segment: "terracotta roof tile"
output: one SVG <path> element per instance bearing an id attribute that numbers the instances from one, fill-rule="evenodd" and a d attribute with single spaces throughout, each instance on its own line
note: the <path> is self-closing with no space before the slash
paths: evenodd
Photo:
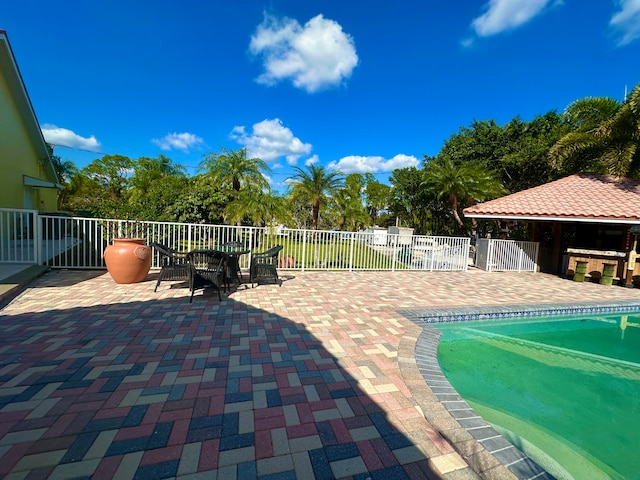
<path id="1" fill-rule="evenodd" d="M 473 206 L 465 209 L 464 214 L 469 217 L 514 218 L 528 218 L 607 221 L 619 221 L 623 223 L 640 223 L 640 181 L 632 180 L 627 178 L 592 174 L 576 174 L 556 181 Z"/>

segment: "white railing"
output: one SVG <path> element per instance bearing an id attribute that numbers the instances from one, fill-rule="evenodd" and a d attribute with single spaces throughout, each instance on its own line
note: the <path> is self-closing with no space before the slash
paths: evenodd
<path id="1" fill-rule="evenodd" d="M 520 241 L 496 239 L 478 239 L 476 245 L 476 252 L 475 265 L 478 267 L 487 271 L 502 271 L 535 272 L 538 270 L 538 264 L 539 242 L 533 242 Z"/>
<path id="2" fill-rule="evenodd" d="M 39 228 L 39 223 L 37 220 L 38 212 L 35 210 L 0 208 L 0 261 L 11 263 L 16 263 L 39 264 L 41 260 L 39 248 L 41 244 L 37 239 L 40 237 Z"/>
<path id="3" fill-rule="evenodd" d="M 32 263 L 45 263 L 54 268 L 74 268 L 87 269 L 104 268 L 103 251 L 115 236 L 142 237 L 149 243 L 158 242 L 180 251 L 188 251 L 198 248 L 214 249 L 229 241 L 241 241 L 253 252 L 261 252 L 279 244 L 284 246 L 280 256 L 280 268 L 300 270 L 429 270 L 466 271 L 468 265 L 469 237 L 435 237 L 389 234 L 382 240 L 369 232 L 355 232 L 276 229 L 254 227 L 163 222 L 139 222 L 123 220 L 84 218 L 53 215 L 42 215 L 33 218 L 34 235 L 42 240 L 31 242 L 38 245 L 39 253 L 29 258 Z M 242 268 L 249 268 L 251 255 L 245 255 L 240 258 Z M 154 254 L 153 267 L 159 267 L 159 256 Z M 0 262 L 10 261 L 11 256 L 1 256 Z"/>
<path id="4" fill-rule="evenodd" d="M 297 269 L 348 270 L 431 270 L 466 271 L 468 266 L 469 238 L 459 237 L 432 237 L 412 235 L 387 234 L 383 241 L 371 232 L 349 232 L 298 230 L 286 230 L 282 232 L 285 248 L 282 254 L 287 258 L 291 257 Z"/>

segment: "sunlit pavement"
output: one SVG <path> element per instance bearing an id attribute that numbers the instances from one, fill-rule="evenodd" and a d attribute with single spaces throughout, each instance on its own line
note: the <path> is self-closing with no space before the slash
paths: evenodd
<path id="1" fill-rule="evenodd" d="M 512 473 L 459 427 L 437 401 L 418 370 L 413 352 L 422 326 L 406 317 L 408 311 L 435 308 L 631 300 L 640 302 L 640 290 L 580 283 L 545 274 L 489 273 L 470 268 L 469 272 L 282 272 L 283 285 L 241 286 L 218 301 L 217 294 L 197 292 L 191 305 L 187 289 L 174 282 L 164 282 L 154 294 L 156 273 L 136 285 L 117 285 L 103 271 L 51 271 L 33 281 L 0 311 L 0 478 L 204 478 L 211 479 L 370 478 L 513 478 Z"/>

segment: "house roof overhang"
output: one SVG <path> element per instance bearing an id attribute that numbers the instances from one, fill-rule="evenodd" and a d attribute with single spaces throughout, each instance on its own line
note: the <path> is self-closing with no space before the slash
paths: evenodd
<path id="1" fill-rule="evenodd" d="M 39 188 L 49 188 L 64 189 L 63 185 L 54 182 L 50 182 L 40 179 L 32 177 L 27 175 L 23 175 L 23 185 L 28 186 Z"/>
<path id="2" fill-rule="evenodd" d="M 39 161 L 41 162 L 48 177 L 53 182 L 57 181 L 57 175 L 51 158 L 51 154 L 44 138 L 38 121 L 9 42 L 6 31 L 0 29 L 0 69 L 3 73 L 6 79 L 8 87 L 15 102 L 18 111 L 23 120 L 27 133 L 33 144 L 38 156 Z"/>
<path id="3" fill-rule="evenodd" d="M 500 198 L 469 207 L 464 210 L 464 215 L 471 218 L 513 221 L 517 220 L 528 221 L 575 222 L 640 225 L 640 181 L 615 176 L 588 174 L 576 174 L 562 179 Z"/>
<path id="4" fill-rule="evenodd" d="M 464 215 L 470 218 L 475 218 L 487 220 L 521 221 L 557 222 L 571 222 L 594 223 L 626 224 L 631 225 L 640 225 L 640 220 L 620 219 L 598 218 L 592 217 L 586 218 L 572 217 L 546 216 L 519 216 L 515 215 L 511 216 L 507 215 L 490 215 L 479 214 L 475 215 Z"/>

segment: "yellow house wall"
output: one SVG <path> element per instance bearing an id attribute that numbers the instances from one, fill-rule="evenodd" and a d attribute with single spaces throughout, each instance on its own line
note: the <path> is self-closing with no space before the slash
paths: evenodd
<path id="1" fill-rule="evenodd" d="M 47 176 L 42 166 L 37 152 L 27 133 L 25 126 L 13 100 L 5 78 L 0 70 L 0 208 L 31 208 L 43 211 L 57 211 L 57 190 L 49 188 L 33 188 L 25 189 L 23 182 L 23 175 L 27 175 L 47 181 L 51 181 Z"/>

